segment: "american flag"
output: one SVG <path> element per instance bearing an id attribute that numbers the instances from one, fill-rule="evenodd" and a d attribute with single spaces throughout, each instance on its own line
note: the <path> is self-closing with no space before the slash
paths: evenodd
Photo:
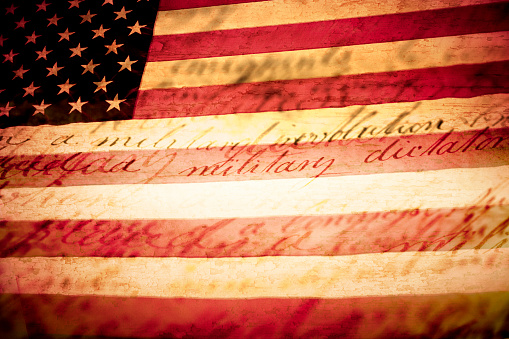
<path id="1" fill-rule="evenodd" d="M 0 67 L 0 335 L 7 338 L 115 337 L 216 338 L 503 338 L 509 336 L 509 2 L 488 0 L 379 1 L 289 0 L 125 0 L 17 1 L 5 0 L 0 3 L 0 51 L 3 57 Z"/>

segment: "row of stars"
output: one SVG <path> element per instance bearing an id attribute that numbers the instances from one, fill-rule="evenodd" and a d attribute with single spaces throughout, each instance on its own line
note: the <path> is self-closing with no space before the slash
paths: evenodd
<path id="1" fill-rule="evenodd" d="M 117 49 L 123 46 L 123 44 L 117 44 L 115 39 L 111 45 L 104 45 L 107 49 L 106 55 L 112 52 L 118 55 Z M 82 57 L 81 53 L 89 47 L 81 47 L 80 42 L 77 47 L 68 49 L 73 53 L 70 56 L 70 58 L 76 56 Z M 51 50 L 47 51 L 45 46 L 42 51 L 34 51 L 38 56 L 36 60 L 42 59 L 47 60 L 47 55 L 53 51 Z M 14 63 L 14 57 L 20 53 L 14 53 L 12 49 L 8 54 L 3 54 L 5 60 L 1 63 L 9 62 Z M 137 61 L 134 61 L 129 64 L 128 57 L 124 63 L 128 62 L 125 67 L 122 62 L 118 62 L 123 66 L 120 70 L 126 68 L 130 70 L 130 65 Z"/>
<path id="2" fill-rule="evenodd" d="M 88 101 L 82 102 L 80 96 L 76 102 L 67 102 L 71 107 L 69 114 L 75 110 L 82 114 L 82 107 L 89 102 Z M 126 100 L 124 99 L 118 99 L 118 93 L 113 100 L 105 100 L 109 105 L 107 111 L 114 109 L 120 110 L 120 104 Z M 40 105 L 31 105 L 37 110 L 33 114 L 41 113 L 45 115 L 45 110 L 53 104 L 45 104 L 43 99 Z M 4 115 L 8 115 L 15 106 L 11 106 L 8 102 L 4 107 L 0 107 L 0 116 Z"/>
<path id="3" fill-rule="evenodd" d="M 121 11 L 117 12 L 113 12 L 118 15 L 117 16 L 114 20 L 123 19 L 127 19 L 126 14 L 131 12 L 131 10 L 127 11 L 126 12 L 125 7 L 122 7 Z M 91 14 L 89 9 L 86 15 L 79 15 L 82 19 L 81 23 L 87 22 L 92 23 L 92 18 L 97 15 L 95 14 Z M 47 26 L 48 27 L 52 25 L 54 25 L 58 27 L 58 20 L 60 20 L 64 17 L 57 17 L 57 13 L 51 18 L 47 19 L 49 22 Z M 14 29 L 16 29 L 20 28 L 25 29 L 25 25 L 31 21 L 29 20 L 25 20 L 23 16 L 20 21 L 15 22 L 16 26 Z"/>
<path id="4" fill-rule="evenodd" d="M 135 25 L 131 26 L 126 26 L 131 30 L 128 36 L 136 33 L 141 34 L 141 28 L 146 28 L 148 25 L 140 25 L 138 20 Z M 92 29 L 92 32 L 94 32 L 92 39 L 99 37 L 105 38 L 104 34 L 111 28 L 104 28 L 102 24 L 101 24 L 100 28 L 96 30 Z M 61 36 L 58 42 L 65 40 L 70 41 L 70 35 L 74 34 L 74 32 L 69 32 L 68 28 L 62 33 L 56 33 Z M 32 35 L 26 36 L 27 41 L 25 45 L 32 43 L 36 44 L 36 39 L 42 36 L 37 34 L 33 31 Z M 9 39 L 3 37 L 3 35 L 0 35 L 0 46 L 3 47 L 3 43 Z"/>
<path id="5" fill-rule="evenodd" d="M 118 62 L 121 66 L 119 72 L 125 69 L 132 72 L 132 65 L 138 61 L 136 60 L 130 60 L 129 55 L 124 62 Z M 101 64 L 94 64 L 92 59 L 89 63 L 85 65 L 81 65 L 84 69 L 82 75 L 88 72 L 94 74 L 94 68 Z M 47 78 L 52 75 L 58 76 L 56 73 L 65 67 L 58 67 L 56 61 L 53 67 L 47 68 L 48 72 Z M 25 70 L 22 65 L 18 70 L 14 71 L 15 75 L 13 79 L 19 78 L 23 79 L 24 74 L 28 72 L 30 69 Z"/>
<path id="6" fill-rule="evenodd" d="M 42 11 L 46 12 L 47 8 L 52 3 L 46 3 L 46 1 L 45 0 L 40 4 L 35 4 L 38 8 L 36 12 Z M 68 1 L 70 5 L 68 9 L 75 7 L 79 9 L 79 4 L 85 0 L 70 0 Z M 13 4 L 11 4 L 11 6 L 7 8 L 5 8 L 6 12 L 6 14 L 13 14 L 14 16 L 14 12 L 18 7 Z M 113 5 L 113 0 L 105 0 L 102 6 L 109 4 Z M 139 2 L 140 0 L 136 1 Z"/>
<path id="7" fill-rule="evenodd" d="M 97 87 L 94 93 L 100 90 L 107 92 L 106 86 L 111 83 L 113 82 L 111 81 L 106 81 L 106 77 L 102 77 L 104 78 L 101 81 L 97 82 L 93 82 Z M 70 94 L 70 88 L 76 85 L 77 84 L 73 84 L 69 83 L 69 78 L 65 83 L 61 85 L 57 85 L 60 89 L 60 91 L 56 94 L 58 95 L 62 93 L 65 93 Z M 24 87 L 25 93 L 23 96 L 24 97 L 28 95 L 34 96 L 35 92 L 41 86 L 35 86 L 33 81 L 28 87 Z"/>

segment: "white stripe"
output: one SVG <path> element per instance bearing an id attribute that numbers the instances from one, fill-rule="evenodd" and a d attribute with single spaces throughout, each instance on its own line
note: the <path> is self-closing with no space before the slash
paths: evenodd
<path id="1" fill-rule="evenodd" d="M 104 122 L 80 123 L 58 126 L 42 126 L 34 127 L 22 126 L 7 128 L 0 132 L 0 156 L 15 155 L 28 155 L 130 150 L 143 149 L 151 150 L 164 149 L 219 147 L 235 145 L 269 144 L 288 142 L 325 141 L 341 127 L 346 130 L 354 127 L 345 139 L 357 138 L 364 127 L 369 129 L 368 133 L 361 134 L 361 138 L 383 137 L 386 133 L 376 134 L 395 121 L 400 114 L 411 113 L 395 125 L 391 136 L 408 135 L 413 124 L 426 124 L 430 122 L 436 127 L 441 118 L 443 122 L 441 129 L 419 128 L 414 134 L 444 133 L 451 130 L 464 131 L 487 128 L 498 128 L 506 126 L 505 112 L 509 99 L 509 94 L 495 94 L 470 98 L 447 98 L 435 100 L 421 101 L 419 105 L 414 102 L 392 103 L 366 106 L 362 114 L 347 124 L 353 114 L 359 110 L 359 106 L 278 112 L 251 113 L 182 118 L 114 121 Z M 18 146 L 8 145 L 6 140 L 12 136 L 11 143 L 19 143 L 29 138 L 30 140 Z M 375 116 L 365 119 L 371 112 L 377 112 Z M 376 126 L 375 135 L 368 134 Z M 73 138 L 63 143 L 69 135 Z M 141 147 L 136 146 L 143 140 Z M 316 141 L 312 135 L 316 135 Z"/>
<path id="2" fill-rule="evenodd" d="M 401 71 L 407 70 L 502 61 L 509 59 L 509 32 L 487 33 L 380 43 L 341 47 L 230 56 L 183 60 L 152 62 L 146 64 L 140 88 L 142 90 L 161 88 L 172 88 L 193 87 L 282 80 L 307 79 L 345 75 Z"/>
<path id="3" fill-rule="evenodd" d="M 156 19 L 154 30 L 154 35 L 161 35 L 176 34 L 266 26 L 331 20 L 399 13 L 456 7 L 497 2 L 492 0 L 460 0 L 456 1 L 442 0 L 417 1 L 411 0 L 388 0 L 381 2 L 377 0 L 352 1 L 322 0 L 305 1 L 299 0 L 273 0 L 269 1 L 188 9 L 165 11 L 159 12 Z"/>
<path id="4" fill-rule="evenodd" d="M 0 258 L 0 269 L 8 274 L 0 275 L 0 289 L 5 293 L 122 296 L 131 297 L 244 298 L 282 297 L 313 298 L 338 298 L 400 295 L 495 292 L 509 290 L 509 248 L 493 250 L 462 250 L 450 252 L 417 252 L 370 254 L 334 257 L 274 257 L 197 259 L 191 258 L 53 258 Z M 17 286 L 8 282 L 13 276 L 18 281 Z"/>
<path id="5" fill-rule="evenodd" d="M 116 185 L 33 188 L 14 188 L 2 190 L 3 218 L 10 220 L 81 219 L 200 219 L 241 217 L 344 214 L 396 210 L 443 208 L 462 208 L 492 204 L 503 199 L 509 200 L 509 166 L 485 168 L 451 169 L 424 172 L 390 173 L 354 176 L 324 177 L 313 179 L 291 179 L 172 184 Z M 491 188 L 494 199 L 489 202 L 479 201 Z"/>

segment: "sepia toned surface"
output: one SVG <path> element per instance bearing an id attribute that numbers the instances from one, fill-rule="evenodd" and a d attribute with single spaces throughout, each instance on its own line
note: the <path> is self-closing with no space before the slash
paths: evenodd
<path id="1" fill-rule="evenodd" d="M 0 129 L 0 338 L 509 338 L 509 3 L 505 1 L 397 1 L 271 0 L 161 0 L 146 6 L 160 8 L 151 24 L 134 3 L 109 0 L 95 4 L 88 0 L 64 2 L 57 14 L 69 7 L 61 23 L 51 25 L 51 5 L 30 4 L 37 15 L 48 15 L 48 35 L 63 32 L 78 13 L 84 30 L 61 41 L 90 47 L 80 55 L 71 56 L 68 62 L 78 59 L 80 86 L 97 76 L 83 112 L 78 104 L 84 91 L 78 86 L 58 94 L 47 110 L 36 108 L 49 93 L 34 89 L 35 65 L 23 80 L 10 36 L 0 31 L 0 47 L 6 67 L 13 67 L 15 76 L 0 74 L 6 86 L 0 89 Z M 21 34 L 22 5 L 8 2 L 0 11 L 16 34 Z M 115 59 L 111 84 L 104 79 L 105 62 L 93 69 L 101 53 Z M 139 36 L 147 37 L 143 61 L 126 42 Z M 16 112 L 36 109 L 27 124 L 16 122 Z M 139 83 L 116 75 L 132 72 L 141 79 Z M 130 92 L 119 100 L 117 86 L 127 86 Z M 31 46 L 31 25 L 23 33 Z M 53 64 L 51 56 L 35 62 Z M 20 94 L 9 96 L 21 82 Z M 114 24 L 102 20 L 111 13 Z M 91 45 L 104 42 L 96 52 Z"/>

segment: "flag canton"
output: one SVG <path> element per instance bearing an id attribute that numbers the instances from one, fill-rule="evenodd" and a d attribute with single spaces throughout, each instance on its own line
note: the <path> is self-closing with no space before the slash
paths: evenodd
<path id="1" fill-rule="evenodd" d="M 69 1 L 53 0 L 34 1 L 1 2 L 5 7 L 0 9 L 0 128 L 21 125 L 62 124 L 82 122 L 131 119 L 148 51 L 157 9 L 157 0 L 73 0 Z"/>

